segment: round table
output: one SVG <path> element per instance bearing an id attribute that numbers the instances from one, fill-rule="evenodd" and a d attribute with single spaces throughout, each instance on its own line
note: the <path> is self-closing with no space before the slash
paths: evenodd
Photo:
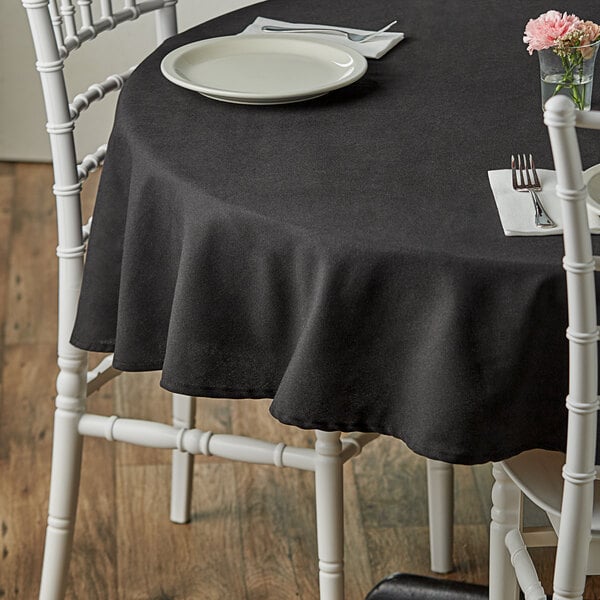
<path id="1" fill-rule="evenodd" d="M 523 4 L 514 0 L 423 0 L 350 2 L 272 0 L 228 14 L 169 39 L 137 68 L 122 91 L 100 186 L 73 343 L 82 348 L 115 353 L 114 366 L 126 371 L 162 369 L 162 386 L 189 395 L 234 398 L 273 398 L 271 413 L 282 422 L 309 429 L 373 431 L 402 438 L 414 451 L 434 459 L 466 464 L 502 459 L 533 447 L 561 449 L 565 432 L 567 379 L 566 304 L 561 237 L 504 237 L 488 181 L 487 170 L 508 168 L 511 153 L 532 152 L 540 168 L 552 168 L 549 142 L 541 114 L 538 58 L 528 56 L 522 37 L 525 22 L 548 8 L 539 0 Z M 406 38 L 380 60 L 370 60 L 366 75 L 356 83 L 308 102 L 273 106 L 246 106 L 217 102 L 168 82 L 160 73 L 160 60 L 174 48 L 203 38 L 239 33 L 259 15 L 288 21 L 322 23 L 370 29 L 396 18 Z M 590 19 L 594 6 L 590 1 L 571 1 L 569 10 Z M 587 167 L 598 159 L 587 153 Z"/>

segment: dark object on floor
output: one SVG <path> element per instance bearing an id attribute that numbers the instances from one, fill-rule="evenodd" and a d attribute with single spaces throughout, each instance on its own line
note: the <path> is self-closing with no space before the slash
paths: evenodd
<path id="1" fill-rule="evenodd" d="M 488 600 L 488 587 L 479 585 L 445 580 L 409 574 L 397 573 L 387 577 L 380 582 L 370 591 L 365 600 Z"/>

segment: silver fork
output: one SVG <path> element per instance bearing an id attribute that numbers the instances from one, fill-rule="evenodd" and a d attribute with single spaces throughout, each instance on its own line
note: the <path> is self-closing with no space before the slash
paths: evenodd
<path id="1" fill-rule="evenodd" d="M 261 31 L 280 32 L 316 33 L 329 33 L 345 35 L 350 41 L 357 42 L 364 42 L 386 31 L 396 24 L 396 19 L 390 23 L 377 31 L 366 34 L 357 34 L 348 32 L 340 29 L 320 27 L 311 28 L 305 27 L 286 27 L 267 25 L 261 27 Z"/>
<path id="2" fill-rule="evenodd" d="M 534 207 L 535 213 L 535 226 L 541 228 L 549 228 L 556 227 L 555 223 L 549 216 L 545 210 L 536 192 L 542 189 L 538 175 L 536 171 L 533 159 L 531 153 L 529 156 L 529 165 L 528 167 L 525 154 L 518 154 L 515 162 L 515 155 L 511 156 L 512 185 L 514 190 L 521 192 L 530 192 Z"/>

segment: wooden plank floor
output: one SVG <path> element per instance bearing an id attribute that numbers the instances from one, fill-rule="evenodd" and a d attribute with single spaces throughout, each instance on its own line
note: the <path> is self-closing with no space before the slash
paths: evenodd
<path id="1" fill-rule="evenodd" d="M 278 600 L 318 598 L 312 478 L 309 473 L 236 463 L 205 457 L 196 457 L 192 523 L 178 526 L 168 522 L 170 453 L 89 439 L 85 443 L 82 484 L 67 599 L 138 600 Z M 51 446 L 55 367 L 56 303 L 56 243 L 51 168 L 47 165 L 0 163 L 0 450 L 0 599 L 31 600 L 37 597 L 45 525 Z M 347 600 L 362 600 L 370 588 L 385 575 L 399 571 L 429 575 L 425 463 L 396 439 L 381 438 L 366 448 L 361 456 L 346 467 Z M 448 578 L 487 584 L 488 522 L 491 479 L 489 466 L 456 467 L 457 492 L 455 558 L 457 569 Z M 205 399 L 199 402 L 198 425 L 205 429 L 257 435 L 272 440 L 284 439 L 296 444 L 312 444 L 312 433 L 283 427 L 268 416 L 268 401 L 230 401 Z M 169 420 L 170 396 L 158 386 L 158 374 L 125 374 L 101 390 L 91 405 L 95 412 Z M 548 551 L 537 556 L 542 564 L 550 562 Z M 592 587 L 590 598 L 600 597 Z M 545 584 L 551 575 L 545 568 Z"/>

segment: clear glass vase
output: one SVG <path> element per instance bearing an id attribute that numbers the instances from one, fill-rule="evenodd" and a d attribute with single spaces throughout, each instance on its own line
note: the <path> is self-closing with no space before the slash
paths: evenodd
<path id="1" fill-rule="evenodd" d="M 600 40 L 590 45 L 578 46 L 558 51 L 554 48 L 538 51 L 540 66 L 542 105 L 543 108 L 547 100 L 556 95 L 565 95 L 572 99 L 579 110 L 590 110 L 595 60 L 600 46 Z"/>

